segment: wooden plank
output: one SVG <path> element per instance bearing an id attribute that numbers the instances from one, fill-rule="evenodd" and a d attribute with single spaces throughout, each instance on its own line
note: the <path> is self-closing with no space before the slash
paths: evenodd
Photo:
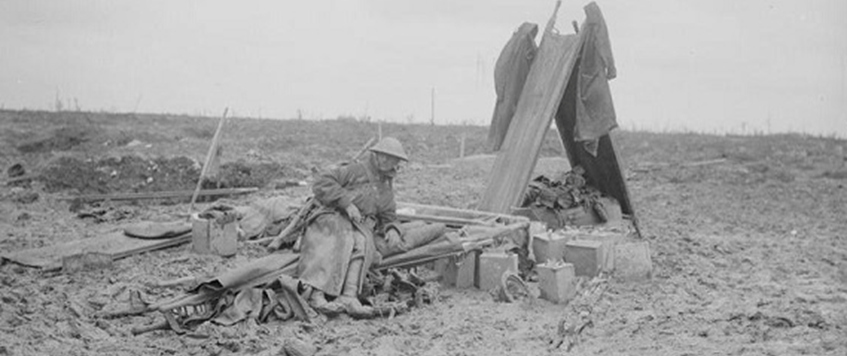
<path id="1" fill-rule="evenodd" d="M 515 115 L 511 123 L 502 147 L 494 163 L 486 190 L 478 207 L 479 210 L 500 213 L 508 213 L 513 206 L 517 206 L 525 190 L 537 161 L 543 139 L 559 106 L 565 87 L 569 80 L 581 42 L 581 37 L 577 35 L 561 35 L 554 33 L 556 11 L 547 24 L 539 49 L 538 54 L 533 64 L 522 92 Z M 557 1 L 556 12 L 560 5 Z"/>
<path id="2" fill-rule="evenodd" d="M 400 212 L 397 213 L 397 218 L 402 221 L 422 221 L 434 223 L 442 223 L 449 226 L 481 225 L 486 226 L 494 226 L 495 223 L 483 220 L 467 219 L 452 217 L 431 215 L 413 214 L 407 214 Z"/>
<path id="3" fill-rule="evenodd" d="M 151 192 L 131 193 L 97 194 L 72 197 L 62 197 L 57 199 L 64 200 L 96 201 L 105 200 L 110 200 L 114 201 L 125 200 L 164 199 L 175 198 L 188 198 L 192 196 L 194 192 L 189 190 L 183 190 L 179 191 L 171 191 Z M 252 188 L 233 188 L 217 189 L 201 190 L 198 195 L 201 196 L 210 196 L 233 195 L 247 194 L 255 192 L 260 188 L 250 187 Z"/>
<path id="4" fill-rule="evenodd" d="M 509 224 L 525 218 L 519 216 L 502 214 L 497 214 L 485 211 L 462 209 L 448 207 L 429 205 L 411 203 L 397 202 L 398 216 L 403 215 L 407 215 L 411 218 L 418 217 L 440 217 L 461 219 L 469 221 L 473 221 L 491 223 L 496 221 Z"/>
<path id="5" fill-rule="evenodd" d="M 153 250 L 170 247 L 186 243 L 191 241 L 191 232 L 167 239 L 148 240 L 129 237 L 124 234 L 123 229 L 111 231 L 100 237 L 88 238 L 50 246 L 20 251 L 5 253 L 0 256 L 4 259 L 23 265 L 51 270 L 62 268 L 62 258 L 88 252 L 108 254 L 115 260 Z"/>
<path id="6" fill-rule="evenodd" d="M 2 185 L 9 185 L 14 183 L 28 180 L 32 180 L 36 179 L 40 177 L 40 173 L 32 173 L 25 175 L 12 178 L 11 178 L 3 182 Z"/>

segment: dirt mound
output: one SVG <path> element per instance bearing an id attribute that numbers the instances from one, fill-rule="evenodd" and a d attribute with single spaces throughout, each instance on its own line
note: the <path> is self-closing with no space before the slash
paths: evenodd
<path id="1" fill-rule="evenodd" d="M 196 182 L 200 172 L 199 168 L 193 160 L 185 157 L 146 159 L 136 156 L 124 156 L 119 158 L 111 157 L 95 160 L 82 160 L 70 157 L 61 157 L 42 172 L 40 180 L 45 184 L 46 191 L 53 192 L 68 190 L 74 190 L 82 194 L 122 192 L 142 192 L 191 189 Z"/>
<path id="2" fill-rule="evenodd" d="M 306 176 L 295 168 L 281 164 L 277 162 L 269 162 L 253 163 L 240 160 L 239 161 L 223 164 L 216 176 L 204 180 L 203 188 L 230 188 L 253 187 L 265 187 L 273 181 L 284 177 L 296 179 L 302 179 Z"/>
<path id="3" fill-rule="evenodd" d="M 847 238 L 844 141 L 793 135 L 748 137 L 615 131 L 613 135 L 645 240 L 650 244 L 654 278 L 645 283 L 623 283 L 610 279 L 582 280 L 580 286 L 593 285 L 607 288 L 590 305 L 582 299 L 565 306 L 535 298 L 523 303 L 498 303 L 485 290 L 444 288 L 432 305 L 389 318 L 361 321 L 343 317 L 310 323 L 278 322 L 264 323 L 246 322 L 229 327 L 207 322 L 188 335 L 162 330 L 132 337 L 132 328 L 161 322 L 161 313 L 115 318 L 99 316 L 131 306 L 136 291 L 147 303 L 168 300 L 184 290 L 180 287 L 158 287 L 160 281 L 214 276 L 268 254 L 259 245 L 243 244 L 235 257 L 194 254 L 189 246 L 153 251 L 116 260 L 110 269 L 58 274 L 0 262 L 0 355 L 63 354 L 88 355 L 282 353 L 285 340 L 298 339 L 317 348 L 317 354 L 465 354 L 469 355 L 624 354 L 782 354 L 845 355 L 847 320 Z M 19 161 L 29 174 L 42 174 L 55 190 L 128 191 L 136 183 L 138 190 L 193 189 L 217 121 L 212 118 L 56 113 L 0 113 L 0 174 L 8 176 L 8 168 Z M 347 159 L 377 133 L 377 124 L 337 121 L 239 119 L 222 137 L 225 152 L 223 164 L 215 181 L 225 186 L 255 185 L 271 179 L 305 177 L 311 169 Z M 394 181 L 398 201 L 473 209 L 485 190 L 494 156 L 482 156 L 487 129 L 479 127 L 383 124 L 382 133 L 401 139 L 412 159 Z M 110 202 L 71 212 L 34 182 L 31 186 L 0 187 L 0 250 L 14 252 L 101 236 L 125 224 L 140 221 L 170 221 L 190 210 L 188 204 L 139 206 Z M 17 146 L 72 123 L 98 128 L 88 141 L 60 154 L 21 154 Z M 572 305 L 585 309 L 590 320 L 571 351 L 550 349 L 566 329 Z M 551 151 L 560 141 L 551 133 L 546 137 L 534 176 L 565 170 L 563 154 Z M 310 194 L 304 188 L 259 192 L 241 202 L 284 195 L 294 206 Z M 185 166 L 152 158 L 183 155 Z M 186 175 L 185 182 L 162 172 L 171 168 Z M 466 159 L 456 159 L 464 131 Z M 76 157 L 61 162 L 56 156 Z M 145 145 L 128 145 L 134 139 Z"/>

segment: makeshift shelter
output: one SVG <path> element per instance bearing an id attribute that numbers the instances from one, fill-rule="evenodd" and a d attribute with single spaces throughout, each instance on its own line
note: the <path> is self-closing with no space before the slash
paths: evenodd
<path id="1" fill-rule="evenodd" d="M 635 215 L 609 131 L 617 126 L 608 83 L 616 74 L 607 28 L 599 6 L 593 2 L 585 6 L 586 20 L 577 33 L 561 35 L 555 32 L 554 25 L 560 3 L 556 2 L 556 10 L 546 26 L 535 60 L 532 64 L 500 151 L 492 168 L 490 181 L 477 209 L 497 213 L 511 213 L 521 201 L 537 161 L 543 138 L 553 119 L 572 167 L 583 166 L 588 183 L 619 202 L 622 212 L 635 222 Z"/>

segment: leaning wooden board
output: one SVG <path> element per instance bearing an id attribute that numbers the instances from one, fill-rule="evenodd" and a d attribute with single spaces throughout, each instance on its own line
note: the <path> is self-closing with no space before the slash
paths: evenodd
<path id="1" fill-rule="evenodd" d="M 497 213 L 508 213 L 519 204 L 536 164 L 543 139 L 559 107 L 566 85 L 570 78 L 582 41 L 579 35 L 561 35 L 553 32 L 556 16 L 555 12 L 547 25 L 536 57 L 524 85 L 515 113 L 503 142 L 501 150 L 494 163 L 486 190 L 477 209 Z"/>
<path id="2" fill-rule="evenodd" d="M 26 250 L 0 254 L 2 258 L 22 265 L 40 268 L 48 270 L 59 269 L 63 266 L 61 258 L 87 252 L 97 252 L 111 255 L 114 260 L 149 251 L 180 245 L 191 241 L 191 231 L 171 238 L 150 240 L 125 236 L 123 229 L 107 232 L 107 233 L 100 237 L 82 239 L 61 244 Z"/>

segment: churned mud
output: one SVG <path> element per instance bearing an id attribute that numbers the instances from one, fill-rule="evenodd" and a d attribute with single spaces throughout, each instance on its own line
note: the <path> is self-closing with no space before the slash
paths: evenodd
<path id="1" fill-rule="evenodd" d="M 115 261 L 112 268 L 68 274 L 5 263 L 0 267 L 0 355 L 65 355 L 234 354 L 279 355 L 286 341 L 295 340 L 315 347 L 318 355 L 528 355 L 561 354 L 725 355 L 846 354 L 847 350 L 847 168 L 844 140 L 793 135 L 751 137 L 613 132 L 644 239 L 650 242 L 654 272 L 650 282 L 622 283 L 605 277 L 582 281 L 581 295 L 568 307 L 533 298 L 514 304 L 497 302 L 489 291 L 442 289 L 435 303 L 392 318 L 358 320 L 342 317 L 314 322 L 241 323 L 230 328 L 206 323 L 187 336 L 159 330 L 133 337 L 130 328 L 162 320 L 159 314 L 106 319 L 104 314 L 125 307 L 136 291 L 148 302 L 181 294 L 182 287 L 157 287 L 156 282 L 190 276 L 211 276 L 266 254 L 259 246 L 241 244 L 235 258 L 195 255 L 185 246 L 150 252 Z M 109 206 L 84 206 L 71 212 L 72 202 L 60 198 L 82 194 L 193 189 L 216 124 L 216 119 L 159 115 L 21 112 L 0 111 L 0 165 L 3 181 L 15 163 L 36 177 L 0 186 L 0 251 L 9 252 L 98 236 L 125 222 L 168 220 L 190 213 L 185 201 L 108 202 Z M 315 169 L 348 159 L 379 131 L 377 124 L 347 120 L 299 121 L 232 119 L 224 131 L 222 160 L 218 176 L 205 187 L 261 187 L 257 194 L 228 199 L 235 205 L 270 196 L 286 196 L 296 203 L 309 194 L 307 187 L 274 188 L 274 180 L 309 180 Z M 484 150 L 486 127 L 383 124 L 382 133 L 402 139 L 413 159 L 400 173 L 395 184 L 399 201 L 471 208 L 480 200 L 494 158 Z M 589 325 L 569 344 L 560 343 L 559 327 L 580 302 L 591 308 Z M 568 168 L 553 134 L 546 137 L 536 173 L 555 173 Z M 82 218 L 78 212 L 99 209 L 121 212 L 108 219 Z M 467 157 L 459 158 L 462 136 Z"/>

